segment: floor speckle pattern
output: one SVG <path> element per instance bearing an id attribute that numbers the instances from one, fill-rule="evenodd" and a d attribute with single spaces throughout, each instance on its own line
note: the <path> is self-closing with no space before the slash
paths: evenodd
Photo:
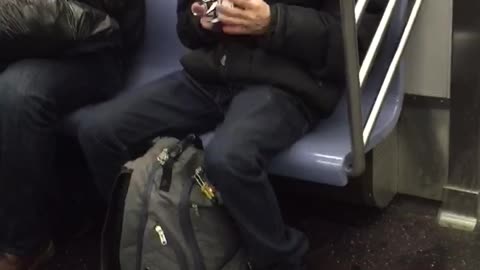
<path id="1" fill-rule="evenodd" d="M 317 201 L 314 207 L 306 207 L 314 204 L 297 198 L 294 203 L 283 204 L 291 206 L 285 209 L 287 219 L 306 232 L 311 240 L 311 251 L 307 257 L 308 269 L 315 270 L 480 270 L 480 234 L 463 232 L 439 227 L 436 222 L 436 214 L 439 207 L 439 203 L 405 196 L 398 196 L 394 201 L 391 206 L 384 210 L 379 210 L 361 206 L 328 201 Z M 85 235 L 66 241 L 60 241 L 56 258 L 44 269 L 73 270 L 97 270 L 98 266 L 99 229 L 98 228 Z"/>

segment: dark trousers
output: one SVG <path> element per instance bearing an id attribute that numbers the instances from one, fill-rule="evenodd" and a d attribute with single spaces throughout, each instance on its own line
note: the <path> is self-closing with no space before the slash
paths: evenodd
<path id="1" fill-rule="evenodd" d="M 67 114 L 87 104 L 104 100 L 121 87 L 120 65 L 110 56 L 89 55 L 73 59 L 30 59 L 2 65 L 0 72 L 0 252 L 6 252 L 18 255 L 34 255 L 49 239 L 51 201 L 56 181 L 55 177 L 56 127 Z"/>
<path id="2" fill-rule="evenodd" d="M 89 161 L 89 165 L 99 181 L 106 181 L 108 185 L 123 163 L 138 156 L 146 150 L 151 139 L 157 136 L 175 136 L 182 137 L 192 132 L 200 134 L 216 128 L 215 136 L 205 150 L 205 165 L 208 178 L 220 191 L 226 206 L 238 225 L 255 269 L 297 269 L 307 248 L 307 240 L 302 233 L 286 226 L 282 218 L 275 194 L 269 181 L 266 168 L 273 157 L 302 137 L 311 125 L 311 113 L 296 99 L 280 90 L 268 85 L 254 85 L 246 87 L 226 85 L 200 85 L 183 72 L 177 72 L 153 82 L 141 88 L 122 95 L 92 110 L 85 111 L 78 132 L 80 141 Z"/>

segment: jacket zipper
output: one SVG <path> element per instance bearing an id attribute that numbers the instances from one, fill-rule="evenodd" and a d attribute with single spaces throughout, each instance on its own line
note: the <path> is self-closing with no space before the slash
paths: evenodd
<path id="1" fill-rule="evenodd" d="M 220 74 L 223 81 L 226 82 L 227 82 L 227 62 L 228 64 L 227 46 L 224 45 L 226 44 L 220 43 L 220 47 L 219 45 L 220 50 L 219 57 L 220 55 L 219 62 Z"/>

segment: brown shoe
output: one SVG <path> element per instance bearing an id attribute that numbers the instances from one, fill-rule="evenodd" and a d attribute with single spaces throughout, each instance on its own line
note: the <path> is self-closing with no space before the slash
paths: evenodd
<path id="1" fill-rule="evenodd" d="M 0 254 L 0 270 L 37 270 L 38 267 L 44 264 L 50 260 L 53 256 L 55 251 L 54 250 L 54 246 L 52 242 L 50 242 L 48 247 L 40 254 L 34 257 L 22 257 L 9 254 Z"/>

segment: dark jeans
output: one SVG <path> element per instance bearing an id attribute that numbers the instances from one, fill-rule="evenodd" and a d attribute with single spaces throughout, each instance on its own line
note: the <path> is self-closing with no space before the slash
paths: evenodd
<path id="1" fill-rule="evenodd" d="M 50 219 L 49 214 L 55 182 L 56 127 L 67 114 L 87 104 L 104 100 L 121 87 L 120 64 L 111 56 L 88 55 L 73 59 L 30 59 L 2 65 L 0 72 L 0 252 L 6 252 L 18 255 L 34 255 L 49 239 Z"/>
<path id="2" fill-rule="evenodd" d="M 256 269 L 297 269 L 307 248 L 307 240 L 302 233 L 286 226 L 283 221 L 276 197 L 268 178 L 266 168 L 273 157 L 299 139 L 310 127 L 309 112 L 297 99 L 271 86 L 259 85 L 244 87 L 221 85 L 200 85 L 183 72 L 177 72 L 153 82 L 141 88 L 122 95 L 85 113 L 79 128 L 80 141 L 89 161 L 89 165 L 99 181 L 111 181 L 124 162 L 137 157 L 146 150 L 151 139 L 157 136 L 173 136 L 182 137 L 192 132 L 200 134 L 217 128 L 214 138 L 205 150 L 205 163 L 207 175 L 212 182 L 220 191 L 227 208 L 239 226 L 243 235 L 243 239 Z"/>

